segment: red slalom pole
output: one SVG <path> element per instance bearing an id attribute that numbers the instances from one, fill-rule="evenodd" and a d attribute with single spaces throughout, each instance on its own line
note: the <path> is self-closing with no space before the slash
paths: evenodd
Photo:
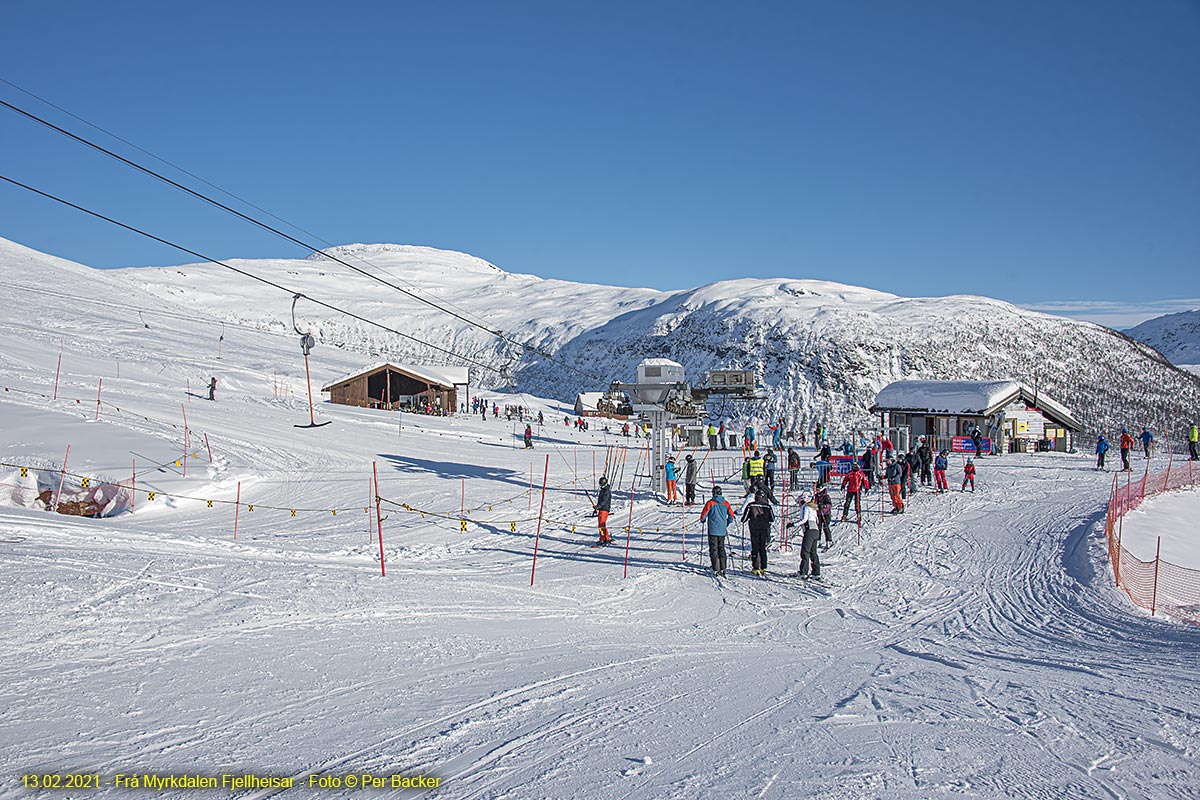
<path id="1" fill-rule="evenodd" d="M 63 484 L 65 479 L 65 470 L 69 459 L 70 445 L 68 444 L 62 467 L 60 474 L 60 482 L 54 498 L 53 506 L 50 510 L 53 512 L 57 512 Z"/>
<path id="2" fill-rule="evenodd" d="M 233 538 L 236 542 L 240 509 L 240 480 L 237 484 L 237 494 L 235 504 L 235 523 L 233 533 Z"/>
<path id="3" fill-rule="evenodd" d="M 99 414 L 101 402 L 102 376 L 99 380 L 98 387 L 96 407 L 94 421 L 98 421 Z"/>
<path id="4" fill-rule="evenodd" d="M 58 357 L 58 365 L 56 368 L 56 374 L 55 379 L 54 390 L 52 400 L 57 400 L 57 391 L 58 387 L 61 368 L 62 354 L 61 356 L 61 352 Z"/>
<path id="5" fill-rule="evenodd" d="M 210 444 L 206 433 L 205 431 L 204 436 L 206 447 L 208 451 L 211 464 L 213 462 L 213 458 Z"/>
<path id="6" fill-rule="evenodd" d="M 380 551 L 381 571 L 381 576 L 385 578 L 386 574 L 384 559 L 384 549 L 382 535 L 382 525 L 379 488 L 377 470 L 377 463 L 373 461 L 373 469 L 375 485 L 375 494 L 376 516 Z"/>
<path id="7" fill-rule="evenodd" d="M 531 571 L 531 586 L 533 586 L 535 577 L 537 556 L 540 539 L 540 529 L 542 524 L 544 509 L 545 494 L 548 476 L 549 455 L 547 452 L 546 458 L 543 483 L 539 513 L 538 524 L 535 539 L 535 546 Z"/>
<path id="8" fill-rule="evenodd" d="M 629 525 L 627 529 L 627 545 L 625 553 L 625 557 L 623 579 L 627 578 L 629 553 L 631 536 L 633 514 L 634 498 L 634 485 L 631 481 L 630 498 L 630 508 Z"/>

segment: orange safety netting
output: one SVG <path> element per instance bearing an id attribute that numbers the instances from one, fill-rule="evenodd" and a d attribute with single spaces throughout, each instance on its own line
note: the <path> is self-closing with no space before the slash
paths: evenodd
<path id="1" fill-rule="evenodd" d="M 1110 560 L 1117 585 L 1126 592 L 1134 603 L 1155 613 L 1159 611 L 1195 624 L 1200 624 L 1200 569 L 1181 566 L 1157 557 L 1152 562 L 1139 559 L 1121 544 L 1123 516 L 1138 507 L 1145 499 L 1173 490 L 1194 487 L 1200 482 L 1200 468 L 1190 461 L 1179 463 L 1170 461 L 1165 469 L 1155 473 L 1145 472 L 1139 478 L 1127 477 L 1124 484 L 1115 476 L 1107 511 L 1105 530 Z"/>

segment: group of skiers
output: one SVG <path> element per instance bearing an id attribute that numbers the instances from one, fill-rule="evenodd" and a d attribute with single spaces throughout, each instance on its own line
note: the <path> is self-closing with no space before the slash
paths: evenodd
<path id="1" fill-rule="evenodd" d="M 1118 443 L 1119 452 L 1122 464 L 1120 471 L 1127 472 L 1132 471 L 1130 460 L 1132 451 L 1140 444 L 1146 461 L 1150 460 L 1155 444 L 1155 438 L 1147 425 L 1143 427 L 1141 433 L 1135 438 L 1127 428 L 1122 428 Z M 1097 470 L 1106 470 L 1106 454 L 1111 450 L 1111 444 L 1104 434 L 1099 434 L 1095 448 Z M 1198 460 L 1197 443 L 1200 438 L 1200 432 L 1196 424 L 1192 424 L 1187 433 L 1190 460 Z"/>

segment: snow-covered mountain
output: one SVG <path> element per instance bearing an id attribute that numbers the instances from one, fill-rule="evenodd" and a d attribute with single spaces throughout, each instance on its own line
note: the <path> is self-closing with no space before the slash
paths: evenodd
<path id="1" fill-rule="evenodd" d="M 753 414 L 790 417 L 799 428 L 821 419 L 834 428 L 867 425 L 875 393 L 887 383 L 904 378 L 1013 378 L 1034 384 L 1071 408 L 1091 431 L 1110 430 L 1128 423 L 1179 428 L 1200 404 L 1200 379 L 1171 365 L 1151 347 L 1096 324 L 1034 312 L 984 297 L 907 298 L 832 282 L 792 279 L 737 279 L 674 292 L 574 283 L 509 272 L 467 254 L 414 246 L 356 244 L 330 250 L 340 258 L 555 356 L 578 371 L 514 346 L 324 258 L 235 260 L 228 263 L 305 295 L 382 322 L 409 335 L 492 367 L 474 371 L 482 388 L 515 388 L 568 401 L 578 390 L 603 388 L 610 379 L 631 380 L 637 361 L 646 356 L 668 357 L 683 363 L 692 377 L 712 367 L 758 368 L 770 398 Z M 284 334 L 292 331 L 291 296 L 210 264 L 87 272 L 89 285 L 211 315 L 212 319 Z M 346 351 L 333 360 L 319 347 L 313 360 L 315 382 L 340 375 L 348 359 L 360 356 L 461 364 L 447 355 L 302 300 L 295 307 L 299 326 L 312 329 L 320 343 Z M 0 248 L 0 258 L 34 258 L 24 247 Z M 47 256 L 45 264 L 70 264 Z"/>
<path id="2" fill-rule="evenodd" d="M 1160 316 L 1144 322 L 1126 331 L 1133 338 L 1152 346 L 1173 363 L 1179 365 L 1200 365 L 1200 309 Z"/>

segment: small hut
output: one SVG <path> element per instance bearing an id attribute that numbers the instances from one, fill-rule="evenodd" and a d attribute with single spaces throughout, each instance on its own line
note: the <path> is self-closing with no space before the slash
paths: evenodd
<path id="1" fill-rule="evenodd" d="M 985 448 L 993 452 L 1070 451 L 1081 426 L 1065 406 L 1048 396 L 1014 380 L 966 381 L 908 380 L 891 383 L 880 391 L 871 412 L 879 414 L 883 428 L 910 427 L 912 440 L 924 435 L 932 447 L 966 452 L 973 448 L 965 441 L 976 424 L 987 441 Z"/>
<path id="2" fill-rule="evenodd" d="M 399 409 L 428 410 L 437 414 L 451 414 L 458 410 L 459 388 L 463 390 L 464 404 L 466 400 L 469 382 L 469 369 L 465 367 L 406 365 L 381 362 L 358 372 L 345 376 L 322 388 L 323 392 L 329 392 L 331 403 L 362 407 L 394 410 Z"/>

